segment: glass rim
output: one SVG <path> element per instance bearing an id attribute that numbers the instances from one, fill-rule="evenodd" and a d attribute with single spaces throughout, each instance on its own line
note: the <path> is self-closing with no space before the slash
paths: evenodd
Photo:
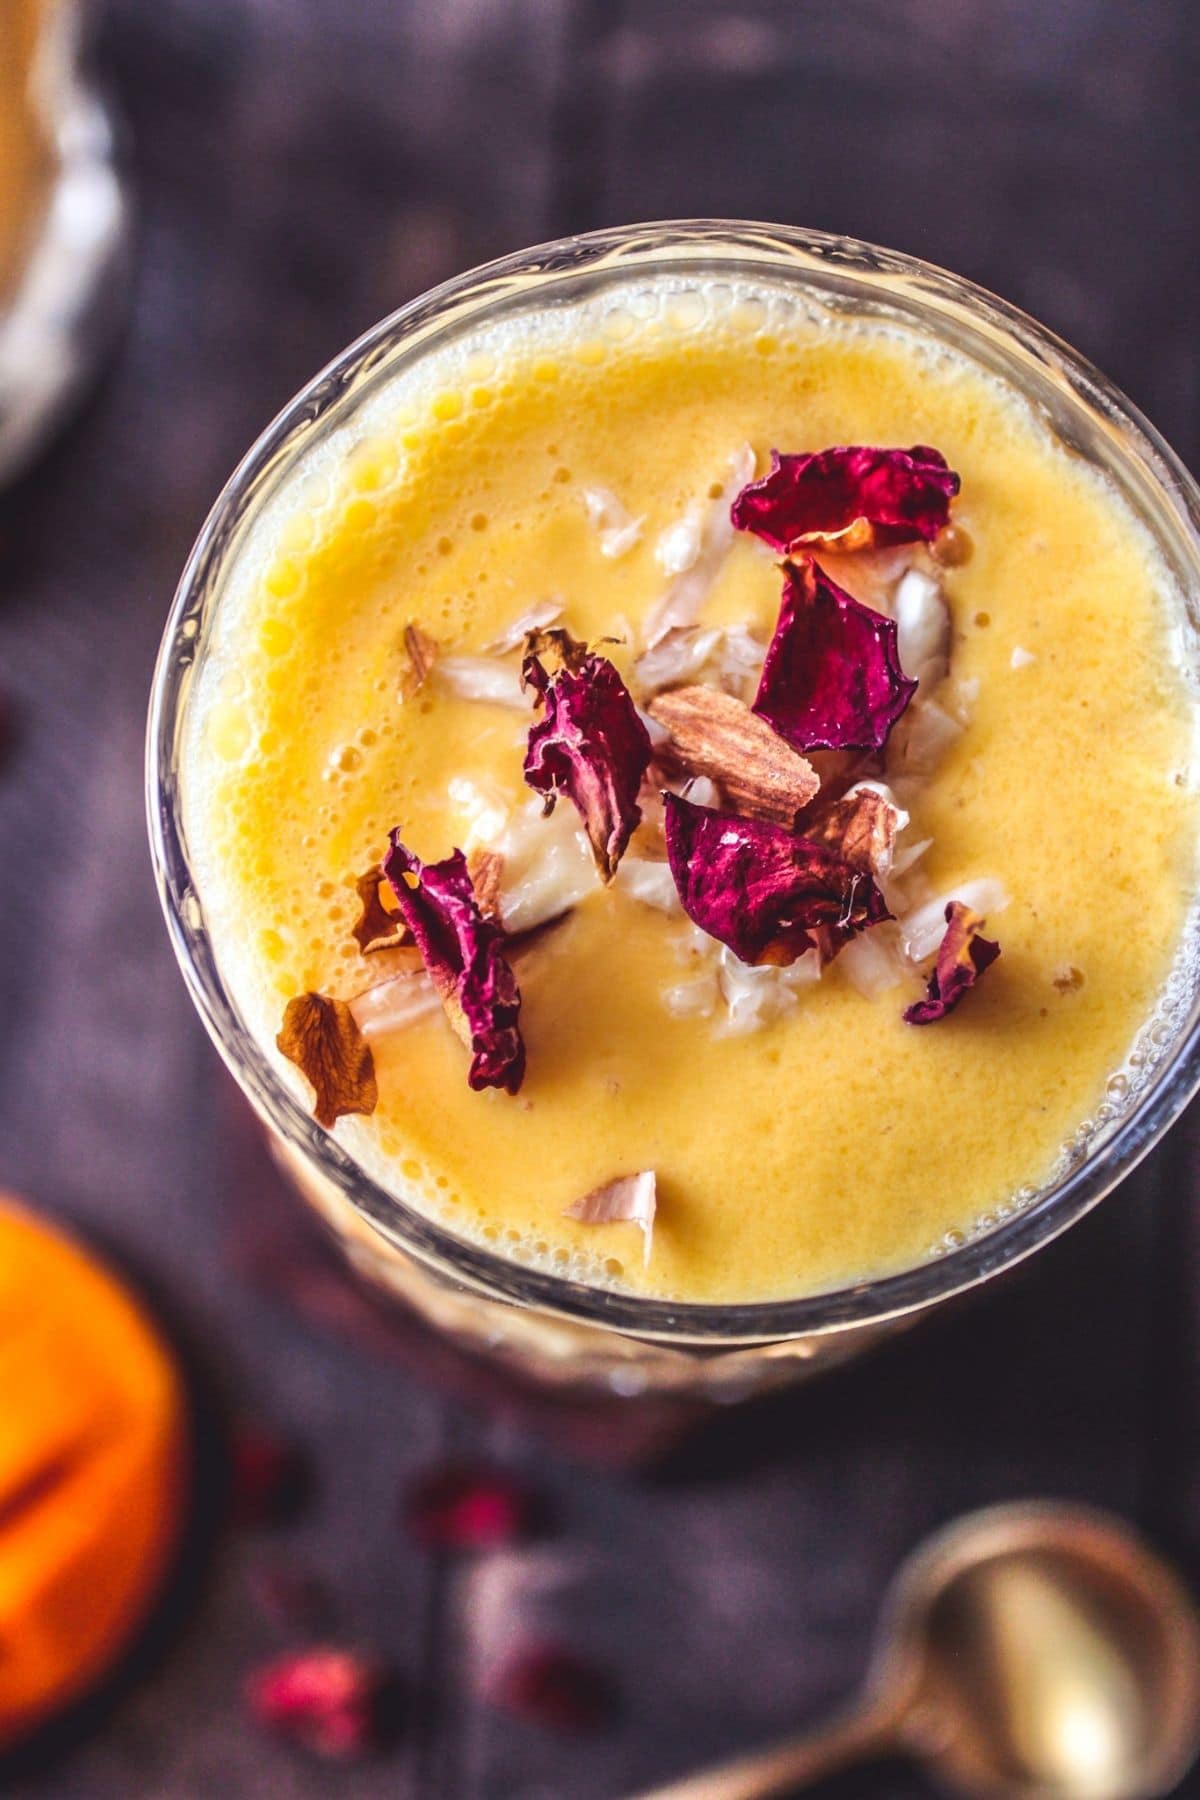
<path id="1" fill-rule="evenodd" d="M 1182 531 L 1200 587 L 1200 489 L 1158 432 L 1106 377 L 1062 340 L 1010 303 L 967 280 L 917 258 L 840 235 L 753 221 L 697 219 L 646 223 L 550 240 L 465 271 L 403 305 L 354 341 L 299 391 L 252 444 L 216 499 L 186 562 L 169 614 L 154 674 L 146 744 L 146 801 L 155 877 L 171 940 L 194 1003 L 219 1052 L 262 1119 L 322 1172 L 388 1240 L 461 1287 L 636 1338 L 718 1350 L 876 1324 L 948 1300 L 1029 1256 L 1096 1206 L 1148 1153 L 1200 1087 L 1200 998 L 1193 997 L 1187 1023 L 1134 1106 L 1078 1162 L 1027 1203 L 986 1230 L 909 1268 L 796 1298 L 735 1303 L 679 1302 L 583 1283 L 507 1257 L 453 1231 L 375 1181 L 337 1140 L 320 1128 L 280 1077 L 245 1023 L 221 974 L 205 922 L 178 805 L 176 758 L 193 668 L 224 557 L 284 461 L 297 457 L 328 412 L 353 398 L 401 346 L 424 334 L 434 337 L 543 281 L 599 273 L 663 272 L 716 261 L 763 275 L 808 275 L 810 281 L 908 297 L 977 332 L 986 327 L 1060 385 L 1149 477 Z"/>

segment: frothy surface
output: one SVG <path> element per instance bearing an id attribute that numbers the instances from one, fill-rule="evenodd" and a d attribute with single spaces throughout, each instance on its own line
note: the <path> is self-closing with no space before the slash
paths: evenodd
<path id="1" fill-rule="evenodd" d="M 1193 888 L 1194 799 L 1186 781 L 1192 711 L 1169 650 L 1170 595 L 1146 536 L 1098 478 L 1055 446 L 1018 398 L 936 345 L 898 331 L 836 324 L 781 292 L 663 282 L 596 305 L 517 320 L 398 377 L 282 486 L 236 558 L 190 711 L 184 758 L 186 821 L 202 895 L 224 973 L 254 1032 L 271 1047 L 286 999 L 309 988 L 348 996 L 386 974 L 386 957 L 364 962 L 348 932 L 357 914 L 353 883 L 398 823 L 420 855 L 438 859 L 478 827 L 478 796 L 501 810 L 523 806 L 519 716 L 437 691 L 398 703 L 398 641 L 412 619 L 455 651 L 477 651 L 535 601 L 558 595 L 578 636 L 601 636 L 635 625 L 664 588 L 654 541 L 720 485 L 737 444 L 802 450 L 839 442 L 934 443 L 964 479 L 956 514 L 976 549 L 946 582 L 954 623 L 952 681 L 971 694 L 969 726 L 919 799 L 928 881 L 940 893 L 981 874 L 1001 880 L 1012 902 L 994 925 L 1004 956 L 953 1022 L 921 1032 L 901 1024 L 903 993 L 865 1000 L 833 965 L 788 1014 L 752 1037 L 717 1036 L 706 1019 L 671 1017 L 660 994 L 680 974 L 681 926 L 619 891 L 590 895 L 520 968 L 530 1073 L 518 1099 L 467 1090 L 463 1049 L 436 1015 L 375 1046 L 382 1102 L 372 1120 L 343 1120 L 337 1133 L 378 1179 L 469 1234 L 562 1271 L 680 1298 L 717 1301 L 795 1295 L 909 1265 L 1041 1179 L 1099 1103 L 1166 980 Z M 651 1265 L 643 1272 L 633 1228 L 573 1226 L 562 1208 L 616 1173 L 655 1167 L 661 1200 Z M 758 545 L 735 542 L 703 616 L 771 631 L 780 579 Z M 628 555 L 606 558 L 583 497 L 589 488 L 610 491 L 645 528 Z M 1054 985 L 1064 967 L 1080 971 L 1079 986 Z"/>

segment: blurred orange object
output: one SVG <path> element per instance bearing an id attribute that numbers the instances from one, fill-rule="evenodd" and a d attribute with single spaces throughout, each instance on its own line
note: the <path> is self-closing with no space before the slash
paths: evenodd
<path id="1" fill-rule="evenodd" d="M 7 1747 L 96 1683 L 117 1659 L 143 1623 L 167 1573 L 184 1512 L 187 1442 L 182 1384 L 173 1357 L 131 1296 L 79 1246 L 5 1198 L 0 1205 L 0 1748 Z"/>

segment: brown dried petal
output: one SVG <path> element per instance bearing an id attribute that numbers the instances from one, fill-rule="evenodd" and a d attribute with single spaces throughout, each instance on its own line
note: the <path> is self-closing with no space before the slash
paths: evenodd
<path id="1" fill-rule="evenodd" d="M 378 1097 L 373 1055 L 347 1003 L 312 992 L 289 1000 L 276 1042 L 280 1052 L 300 1068 L 315 1091 L 314 1117 L 329 1130 L 340 1116 L 353 1113 L 372 1114 Z"/>
<path id="2" fill-rule="evenodd" d="M 401 697 L 406 700 L 413 698 L 423 687 L 434 665 L 438 648 L 436 641 L 413 621 L 404 628 L 403 649 L 406 665 L 401 676 L 400 687 Z"/>
<path id="3" fill-rule="evenodd" d="M 829 846 L 851 867 L 868 874 L 885 875 L 890 871 L 896 837 L 901 818 L 900 810 L 885 794 L 870 786 L 862 785 L 852 789 L 836 802 L 819 818 L 804 822 L 805 836 Z"/>
<path id="4" fill-rule="evenodd" d="M 550 675 L 562 669 L 578 675 L 588 661 L 590 653 L 587 643 L 576 638 L 564 627 L 530 630 L 525 636 L 523 652 L 523 663 L 536 656 L 543 665 L 544 674 Z M 523 684 L 527 683 L 527 674 L 523 667 L 522 676 Z"/>
<path id="5" fill-rule="evenodd" d="M 734 810 L 789 826 L 817 794 L 820 782 L 810 763 L 737 698 L 715 689 L 695 685 L 659 694 L 648 705 L 649 714 L 670 732 L 670 742 L 658 749 L 658 759 L 676 764 L 685 774 L 713 778 Z"/>
<path id="6" fill-rule="evenodd" d="M 631 1223 L 637 1225 L 643 1234 L 643 1262 L 649 1264 L 656 1208 L 656 1177 L 653 1170 L 618 1177 L 591 1191 L 564 1209 L 564 1216 L 585 1224 Z"/>
<path id="7" fill-rule="evenodd" d="M 361 908 L 360 917 L 351 930 L 362 954 L 369 954 L 413 942 L 412 935 L 399 912 L 390 886 L 383 875 L 381 866 L 376 864 L 357 879 L 356 886 Z"/>

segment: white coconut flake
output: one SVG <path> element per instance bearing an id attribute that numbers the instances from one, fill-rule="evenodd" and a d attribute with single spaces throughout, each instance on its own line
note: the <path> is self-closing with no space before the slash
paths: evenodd
<path id="1" fill-rule="evenodd" d="M 721 797 L 717 784 L 709 777 L 701 775 L 692 778 L 687 782 L 682 791 L 685 798 L 695 805 L 716 809 L 720 804 Z"/>
<path id="2" fill-rule="evenodd" d="M 892 860 L 890 873 L 895 878 L 901 877 L 910 871 L 932 846 L 933 840 L 930 836 L 907 846 L 894 850 Z"/>
<path id="3" fill-rule="evenodd" d="M 513 708 L 525 712 L 530 711 L 531 703 L 521 686 L 519 669 L 512 663 L 489 655 L 442 656 L 435 665 L 433 680 L 460 698 Z"/>
<path id="4" fill-rule="evenodd" d="M 450 804 L 458 814 L 463 826 L 461 833 L 456 832 L 456 839 L 461 837 L 461 847 L 468 853 L 478 848 L 490 848 L 505 830 L 510 816 L 510 805 L 505 795 L 492 783 L 479 783 L 468 777 L 456 776 L 450 780 L 447 791 Z"/>
<path id="5" fill-rule="evenodd" d="M 421 1018 L 441 1009 L 441 1001 L 427 973 L 423 969 L 399 974 L 360 993 L 347 1004 L 366 1040 L 405 1029 Z"/>
<path id="6" fill-rule="evenodd" d="M 626 855 L 622 859 L 615 878 L 616 885 L 628 893 L 632 899 L 668 914 L 681 911 L 678 893 L 668 863 Z"/>
<path id="7" fill-rule="evenodd" d="M 694 625 L 722 568 L 736 534 L 730 516 L 733 497 L 754 477 L 755 453 L 749 444 L 743 444 L 731 457 L 720 495 L 705 507 L 699 550 L 693 562 L 682 572 L 673 577 L 662 596 L 649 610 L 643 622 L 643 641 L 648 649 L 660 642 L 670 630 Z"/>
<path id="8" fill-rule="evenodd" d="M 796 990 L 821 978 L 821 964 L 816 950 L 807 952 L 793 964 L 783 968 L 772 965 L 750 966 L 742 963 L 728 947 L 722 947 L 718 957 L 718 983 L 727 1014 L 717 1028 L 719 1035 L 744 1035 L 757 1030 L 794 1009 L 798 1003 Z"/>
<path id="9" fill-rule="evenodd" d="M 945 677 L 949 664 L 950 617 L 947 605 L 939 583 L 930 575 L 917 568 L 909 568 L 898 581 L 893 598 L 893 612 L 897 625 L 897 645 L 900 662 L 905 674 L 918 680 L 926 694 Z"/>
<path id="10" fill-rule="evenodd" d="M 727 627 L 673 627 L 662 639 L 638 658 L 633 670 L 641 689 L 648 694 L 670 686 L 690 684 L 699 680 L 742 698 L 749 683 L 757 683 L 767 646 L 746 624 Z"/>
<path id="11" fill-rule="evenodd" d="M 616 560 L 628 553 L 641 538 L 645 522 L 644 515 L 634 518 L 615 494 L 610 490 L 600 487 L 589 487 L 582 492 L 589 520 L 599 537 L 601 553 L 607 558 Z"/>
<path id="12" fill-rule="evenodd" d="M 889 773 L 911 776 L 931 774 L 962 735 L 965 727 L 933 700 L 915 700 L 897 724 L 888 742 L 887 757 Z"/>
<path id="13" fill-rule="evenodd" d="M 618 1177 L 593 1190 L 564 1209 L 564 1216 L 588 1225 L 631 1223 L 641 1230 L 643 1237 L 643 1265 L 648 1266 L 651 1257 L 653 1230 L 656 1212 L 656 1177 L 653 1170 Z"/>
<path id="14" fill-rule="evenodd" d="M 578 829 L 578 815 L 569 803 L 561 803 L 547 817 L 537 802 L 515 816 L 504 832 L 488 846 L 504 857 L 499 903 L 502 924 L 508 933 L 522 933 L 559 917 L 598 889 L 599 879 L 585 833 Z"/>
<path id="15" fill-rule="evenodd" d="M 1017 670 L 1034 665 L 1037 661 L 1036 655 L 1020 646 L 1016 646 L 1012 652 L 1010 661 L 1012 669 Z"/>
<path id="16" fill-rule="evenodd" d="M 721 997 L 717 976 L 714 970 L 708 970 L 686 981 L 670 986 L 662 991 L 661 998 L 665 1009 L 674 1017 L 711 1017 Z"/>
<path id="17" fill-rule="evenodd" d="M 819 556 L 821 565 L 836 583 L 860 602 L 888 616 L 893 616 L 895 592 L 900 581 L 913 562 L 916 547 L 910 543 L 876 550 L 864 550 L 842 554 L 824 552 Z"/>
<path id="18" fill-rule="evenodd" d="M 986 919 L 1004 910 L 1009 905 L 1009 896 L 1001 881 L 995 877 L 985 876 L 968 879 L 950 890 L 922 904 L 899 921 L 905 952 L 911 961 L 920 964 L 935 953 L 946 930 L 945 908 L 954 901 L 959 901 Z"/>
<path id="19" fill-rule="evenodd" d="M 502 655 L 521 648 L 528 633 L 548 628 L 560 619 L 564 610 L 564 604 L 558 599 L 548 599 L 534 605 L 509 625 L 500 635 L 485 646 L 485 653 L 492 655 Z"/>
<path id="20" fill-rule="evenodd" d="M 859 994 L 868 999 L 874 999 L 898 986 L 910 971 L 904 956 L 899 930 L 893 921 L 884 921 L 850 940 L 838 953 L 836 965 Z"/>
<path id="21" fill-rule="evenodd" d="M 666 528 L 657 539 L 654 552 L 656 561 L 667 575 L 681 575 L 691 569 L 699 558 L 703 544 L 704 530 L 704 511 L 698 503 L 693 502 L 683 517 Z"/>

